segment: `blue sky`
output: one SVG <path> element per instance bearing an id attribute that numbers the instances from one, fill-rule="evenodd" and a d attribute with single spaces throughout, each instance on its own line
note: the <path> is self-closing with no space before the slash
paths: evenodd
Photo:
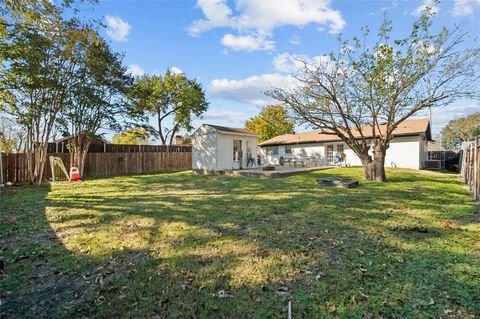
<path id="1" fill-rule="evenodd" d="M 394 20 L 395 33 L 406 35 L 421 9 L 427 5 L 437 11 L 436 26 L 465 23 L 465 29 L 471 30 L 473 36 L 479 36 L 480 0 L 452 0 L 435 3 L 431 0 L 407 1 L 349 1 L 263 0 L 249 1 L 245 0 L 229 1 L 217 0 L 179 1 L 101 0 L 98 5 L 86 5 L 82 12 L 85 17 L 101 19 L 106 25 L 106 29 L 102 31 L 114 49 L 125 54 L 124 61 L 134 75 L 162 73 L 168 68 L 184 72 L 187 76 L 197 78 L 204 86 L 210 106 L 203 119 L 195 119 L 195 127 L 204 122 L 232 126 L 243 126 L 246 119 L 257 114 L 261 107 L 272 101 L 261 92 L 270 87 L 288 84 L 288 74 L 294 70 L 289 55 L 302 55 L 312 59 L 338 49 L 337 37 L 339 32 L 347 39 L 360 34 L 360 27 L 367 25 L 374 31 L 383 19 L 383 11 L 387 10 L 388 16 Z M 433 111 L 434 132 L 438 132 L 447 121 L 480 110 L 480 101 L 459 101 L 449 107 Z"/>

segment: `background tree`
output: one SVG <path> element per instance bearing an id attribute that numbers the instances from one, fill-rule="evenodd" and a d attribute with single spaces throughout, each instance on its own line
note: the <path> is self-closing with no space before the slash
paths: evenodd
<path id="1" fill-rule="evenodd" d="M 182 143 L 185 144 L 192 144 L 192 138 L 190 134 L 187 133 L 183 135 L 183 138 Z"/>
<path id="2" fill-rule="evenodd" d="M 303 66 L 296 76 L 299 86 L 292 89 L 272 89 L 268 94 L 291 108 L 298 120 L 326 133 L 338 136 L 343 141 L 353 150 L 362 162 L 367 180 L 386 181 L 384 165 L 385 156 L 394 131 L 402 122 L 426 108 L 446 105 L 460 98 L 475 98 L 478 94 L 478 69 L 480 53 L 479 48 L 467 48 L 462 45 L 467 35 L 458 28 L 451 30 L 444 28 L 437 34 L 431 34 L 432 22 L 432 11 L 428 8 L 413 25 L 411 33 L 407 37 L 391 41 L 392 23 L 386 19 L 379 29 L 376 41 L 370 43 L 369 30 L 364 29 L 364 39 L 354 38 L 352 42 L 346 41 L 341 42 L 341 48 L 337 54 L 331 54 L 319 64 L 314 64 L 309 61 L 297 59 Z"/>
<path id="3" fill-rule="evenodd" d="M 23 151 L 24 144 L 25 140 L 25 131 L 22 126 L 20 126 L 11 118 L 4 115 L 0 115 L 0 152 L 10 153 Z"/>
<path id="4" fill-rule="evenodd" d="M 246 121 L 245 128 L 257 134 L 258 134 L 258 141 L 261 142 L 272 138 L 279 135 L 294 133 L 294 121 L 289 118 L 287 112 L 283 106 L 279 105 L 270 105 L 263 108 L 261 112 L 257 116 L 253 117 Z"/>
<path id="5" fill-rule="evenodd" d="M 148 131 L 145 130 L 141 128 L 134 128 L 123 131 L 125 132 L 115 134 L 112 139 L 112 143 L 115 144 L 148 145 L 148 141 L 149 135 Z"/>
<path id="6" fill-rule="evenodd" d="M 124 113 L 123 97 L 132 79 L 126 73 L 126 69 L 122 64 L 122 55 L 113 52 L 104 40 L 93 30 L 85 29 L 86 40 L 81 51 L 83 62 L 75 76 L 79 79 L 79 84 L 69 91 L 67 98 L 67 106 L 60 112 L 58 121 L 64 136 L 69 136 L 67 147 L 71 156 L 71 165 L 79 168 L 80 173 L 82 177 L 86 157 L 92 140 L 98 138 L 100 129 L 119 129 L 119 123 L 118 117 Z"/>
<path id="7" fill-rule="evenodd" d="M 133 87 L 129 94 L 132 102 L 130 110 L 130 115 L 141 119 L 144 123 L 148 123 L 148 116 L 156 116 L 157 126 L 158 127 L 154 128 L 147 124 L 143 126 L 153 133 L 155 137 L 159 139 L 162 144 L 172 144 L 177 133 L 181 130 L 189 132 L 193 129 L 191 123 L 194 116 L 200 117 L 208 108 L 208 103 L 205 98 L 205 94 L 200 83 L 193 79 L 189 79 L 183 74 L 177 74 L 173 73 L 168 70 L 165 75 L 147 75 L 137 78 Z"/>
<path id="8" fill-rule="evenodd" d="M 476 138 L 480 138 L 480 112 L 477 112 L 466 117 L 455 120 L 451 120 L 441 131 L 442 139 L 442 146 L 447 149 L 459 149 L 462 142 L 471 141 Z"/>

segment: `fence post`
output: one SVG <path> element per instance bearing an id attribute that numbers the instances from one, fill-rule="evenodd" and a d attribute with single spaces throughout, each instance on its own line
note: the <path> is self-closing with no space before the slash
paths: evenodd
<path id="1" fill-rule="evenodd" d="M 479 149 L 478 138 L 476 138 L 474 143 L 473 154 L 473 160 L 474 158 L 473 165 L 473 192 L 473 196 L 474 200 L 478 200 L 479 199 L 478 188 L 479 179 L 478 181 L 479 169 L 479 157 L 478 159 L 479 153 Z"/>

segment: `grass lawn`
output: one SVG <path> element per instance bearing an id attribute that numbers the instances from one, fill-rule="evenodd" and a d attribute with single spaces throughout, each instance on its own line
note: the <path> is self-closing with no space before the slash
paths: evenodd
<path id="1" fill-rule="evenodd" d="M 283 179 L 267 180 L 239 177 L 193 175 L 189 172 L 121 177 L 92 180 L 74 184 L 58 183 L 42 187 L 10 188 L 0 199 L 0 253 L 6 261 L 6 275 L 0 283 L 2 318 L 21 317 L 275 318 L 286 317 L 288 300 L 292 300 L 293 318 L 470 318 L 480 317 L 480 212 L 466 189 L 453 174 L 391 169 L 386 172 L 390 182 L 383 184 L 364 182 L 355 190 L 315 186 L 315 177 L 337 175 L 361 179 L 362 168 L 337 168 Z"/>

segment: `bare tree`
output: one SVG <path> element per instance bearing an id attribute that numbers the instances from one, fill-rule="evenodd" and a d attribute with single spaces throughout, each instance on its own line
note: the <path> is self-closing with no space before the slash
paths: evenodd
<path id="1" fill-rule="evenodd" d="M 290 107 L 296 119 L 328 134 L 336 135 L 348 145 L 360 159 L 364 168 L 366 180 L 386 181 L 384 165 L 386 152 L 395 130 L 402 122 L 426 108 L 444 106 L 460 98 L 473 98 L 478 97 L 479 62 L 480 48 L 467 48 L 465 42 L 469 35 L 459 27 L 449 30 L 443 27 L 438 34 L 431 34 L 433 13 L 428 8 L 414 24 L 410 34 L 405 38 L 391 41 L 392 21 L 386 19 L 379 29 L 376 41 L 369 42 L 370 31 L 365 27 L 363 38 L 355 38 L 351 41 L 340 41 L 341 45 L 338 53 L 329 55 L 319 63 L 296 58 L 296 63 L 303 65 L 295 76 L 299 85 L 293 89 L 273 88 L 267 94 Z"/>

